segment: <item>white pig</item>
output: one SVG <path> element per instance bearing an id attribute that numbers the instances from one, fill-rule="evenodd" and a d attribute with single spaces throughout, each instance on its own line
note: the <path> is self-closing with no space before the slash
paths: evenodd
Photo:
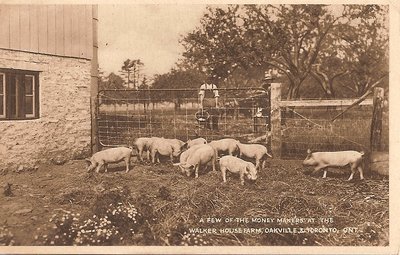
<path id="1" fill-rule="evenodd" d="M 245 176 L 250 180 L 255 181 L 257 178 L 257 170 L 253 163 L 245 161 L 239 158 L 233 156 L 227 155 L 222 157 L 221 157 L 219 161 L 220 169 L 222 174 L 223 182 L 226 182 L 226 172 L 227 170 L 233 173 L 239 173 L 240 177 L 241 184 L 244 185 L 244 176 Z"/>
<path id="2" fill-rule="evenodd" d="M 87 161 L 88 165 L 87 172 L 88 172 L 92 171 L 97 165 L 96 172 L 98 173 L 103 165 L 104 165 L 105 169 L 105 172 L 107 172 L 107 164 L 110 163 L 117 163 L 121 161 L 125 161 L 126 167 L 126 172 L 128 172 L 130 167 L 130 160 L 132 153 L 132 148 L 120 147 L 115 147 L 117 148 L 112 148 L 100 151 L 93 154 L 91 158 L 86 158 L 85 160 Z"/>
<path id="3" fill-rule="evenodd" d="M 157 160 L 158 164 L 160 162 L 159 157 L 159 155 L 168 156 L 170 157 L 171 163 L 173 163 L 174 157 L 178 157 L 180 155 L 181 151 L 181 147 L 179 142 L 177 141 L 171 141 L 176 139 L 174 139 L 156 138 L 152 140 L 150 147 L 152 162 L 153 164 Z"/>
<path id="4" fill-rule="evenodd" d="M 350 151 L 325 152 L 314 152 L 313 154 L 309 148 L 307 151 L 308 154 L 306 158 L 303 162 L 303 166 L 314 166 L 313 174 L 323 169 L 324 171 L 323 178 L 326 178 L 327 171 L 326 168 L 329 167 L 342 167 L 350 164 L 351 170 L 351 174 L 347 181 L 353 180 L 354 173 L 358 170 L 360 174 L 360 179 L 363 180 L 364 178 L 363 174 L 363 170 L 361 166 L 363 159 L 364 152 Z"/>
<path id="5" fill-rule="evenodd" d="M 152 139 L 154 139 L 154 137 L 140 137 L 135 140 L 134 145 L 136 148 L 139 161 L 143 161 L 142 153 L 145 152 L 147 152 L 147 159 L 149 159 L 149 150 L 151 143 Z"/>
<path id="6" fill-rule="evenodd" d="M 175 152 L 174 157 L 180 156 L 179 155 L 183 149 L 186 145 L 186 143 L 178 139 L 163 139 L 168 142 L 172 145 L 172 146 Z"/>
<path id="7" fill-rule="evenodd" d="M 195 173 L 195 178 L 198 178 L 198 172 L 200 167 L 207 165 L 210 161 L 212 164 L 213 171 L 216 171 L 215 165 L 217 158 L 217 153 L 215 149 L 214 151 L 214 148 L 207 144 L 204 145 L 199 145 L 201 146 L 191 153 L 189 155 L 185 163 L 179 165 L 182 170 L 182 172 L 186 172 L 187 176 L 189 177 L 191 173 L 192 169 L 194 169 Z"/>
<path id="8" fill-rule="evenodd" d="M 187 147 L 189 148 L 196 145 L 202 144 L 206 144 L 208 142 L 203 138 L 197 138 L 192 140 L 190 139 L 185 143 L 187 143 Z"/>
<path id="9" fill-rule="evenodd" d="M 180 162 L 173 165 L 177 166 L 184 165 L 186 162 L 189 156 L 195 151 L 199 148 L 203 146 L 205 144 L 199 144 L 191 147 L 185 151 L 181 153 L 180 158 Z M 183 174 L 186 171 L 181 167 L 180 167 Z"/>
<path id="10" fill-rule="evenodd" d="M 219 140 L 211 141 L 209 144 L 216 150 L 218 154 L 223 153 L 229 153 L 227 154 L 232 155 L 236 152 L 237 153 L 239 149 L 238 146 L 239 141 L 231 138 L 225 138 Z"/>
<path id="11" fill-rule="evenodd" d="M 265 166 L 266 158 L 267 156 L 272 158 L 272 157 L 268 152 L 266 147 L 262 145 L 258 144 L 246 144 L 238 143 L 238 145 L 240 152 L 240 157 L 244 156 L 248 158 L 255 159 L 256 163 L 256 167 L 259 171 L 260 170 L 260 166 L 262 162 L 262 168 L 266 167 Z"/>

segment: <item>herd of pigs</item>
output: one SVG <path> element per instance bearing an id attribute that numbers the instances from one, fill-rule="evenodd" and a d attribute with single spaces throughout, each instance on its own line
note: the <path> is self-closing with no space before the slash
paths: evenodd
<path id="1" fill-rule="evenodd" d="M 142 137 L 136 139 L 132 147 L 119 147 L 103 150 L 96 153 L 90 158 L 86 159 L 88 166 L 87 171 L 89 172 L 96 168 L 97 174 L 103 166 L 107 173 L 107 164 L 124 161 L 126 165 L 126 172 L 130 171 L 130 160 L 136 149 L 138 161 L 143 162 L 143 153 L 147 153 L 147 159 L 153 163 L 160 163 L 160 156 L 168 157 L 174 166 L 178 166 L 182 174 L 186 174 L 189 177 L 194 173 L 195 178 L 198 178 L 199 169 L 211 164 L 213 171 L 217 171 L 217 161 L 222 175 L 223 182 L 226 182 L 226 171 L 240 175 L 240 183 L 244 186 L 245 177 L 250 181 L 254 182 L 257 178 L 257 172 L 265 168 L 265 163 L 268 157 L 272 157 L 268 152 L 266 146 L 259 144 L 244 144 L 235 139 L 227 138 L 212 141 L 208 143 L 204 138 L 198 138 L 184 142 L 178 139 L 169 139 L 157 137 Z M 324 170 L 323 178 L 326 178 L 328 167 L 342 167 L 350 164 L 351 173 L 348 181 L 352 180 L 355 173 L 358 170 L 360 174 L 360 179 L 364 180 L 362 165 L 365 152 L 351 151 L 321 152 L 312 152 L 308 149 L 306 158 L 303 162 L 303 166 L 314 166 L 314 173 Z M 179 163 L 173 163 L 178 160 L 179 158 Z"/>

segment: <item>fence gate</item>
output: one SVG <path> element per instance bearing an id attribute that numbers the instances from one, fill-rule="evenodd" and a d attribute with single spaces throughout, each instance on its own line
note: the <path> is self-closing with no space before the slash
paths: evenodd
<path id="1" fill-rule="evenodd" d="M 218 119 L 218 130 L 214 130 L 207 127 L 206 122 L 201 117 L 208 118 L 207 112 L 213 112 L 205 108 L 205 112 L 200 111 L 198 97 L 199 89 L 160 89 L 138 90 L 103 90 L 98 92 L 96 113 L 97 127 L 97 133 L 99 144 L 103 147 L 109 147 L 132 144 L 136 137 L 149 137 L 154 136 L 168 138 L 177 138 L 185 141 L 190 138 L 202 137 L 208 140 L 218 139 L 224 137 L 232 137 L 244 141 L 264 135 L 268 132 L 269 114 L 268 104 L 269 100 L 269 93 L 261 88 L 246 88 L 236 89 L 220 88 L 219 93 L 219 108 L 215 111 Z"/>
<path id="2" fill-rule="evenodd" d="M 272 151 L 275 157 L 290 158 L 304 158 L 308 148 L 315 151 L 362 150 L 366 152 L 370 150 L 370 134 L 373 110 L 373 102 L 372 98 L 366 99 L 356 106 L 347 111 L 338 118 L 334 118 L 357 100 L 355 99 L 344 99 L 322 100 L 318 99 L 298 100 L 281 100 L 281 84 L 276 83 L 271 85 L 271 130 L 272 134 L 271 143 Z M 384 121 L 384 143 L 388 146 L 388 119 Z"/>

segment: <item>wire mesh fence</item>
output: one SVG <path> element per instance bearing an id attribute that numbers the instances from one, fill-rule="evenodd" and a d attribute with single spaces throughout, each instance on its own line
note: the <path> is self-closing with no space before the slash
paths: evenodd
<path id="1" fill-rule="evenodd" d="M 338 106 L 332 107 L 304 107 L 288 108 L 282 115 L 282 157 L 287 158 L 300 158 L 304 157 L 308 148 L 315 151 L 329 151 L 352 150 L 363 151 L 368 152 L 370 147 L 370 138 L 372 114 L 372 105 L 365 105 L 361 106 L 357 106 L 345 113 L 339 118 L 334 121 L 331 121 L 334 116 L 343 111 L 345 107 Z M 383 120 L 384 129 L 383 140 L 383 149 L 388 151 L 388 145 L 389 141 L 388 134 L 388 118 Z"/>
<path id="2" fill-rule="evenodd" d="M 219 109 L 205 109 L 201 111 L 198 97 L 199 89 L 161 89 L 139 90 L 101 90 L 98 95 L 97 118 L 97 130 L 98 140 L 101 146 L 108 147 L 132 144 L 137 137 L 152 137 L 177 138 L 184 141 L 197 137 L 203 137 L 209 141 L 226 137 L 233 137 L 245 143 L 254 138 L 264 136 L 271 130 L 270 119 L 271 112 L 269 92 L 261 88 L 247 88 L 235 89 L 219 88 Z M 369 151 L 372 114 L 372 105 L 356 106 L 339 117 L 335 121 L 331 121 L 333 117 L 344 110 L 348 106 L 301 106 L 301 102 L 297 102 L 296 107 L 281 107 L 281 157 L 299 159 L 304 157 L 308 148 L 317 151 L 329 151 L 348 150 Z M 388 114 L 384 112 L 382 140 L 382 150 L 388 151 L 389 145 L 389 125 Z M 208 115 L 212 115 L 218 119 L 217 128 L 211 126 L 203 119 L 212 118 Z"/>
<path id="3" fill-rule="evenodd" d="M 154 136 L 168 138 L 177 138 L 185 141 L 190 138 L 200 136 L 210 141 L 224 137 L 233 137 L 243 141 L 259 136 L 265 135 L 269 127 L 268 93 L 261 88 L 248 88 L 234 89 L 220 88 L 219 93 L 219 107 L 215 109 L 200 109 L 198 97 L 199 89 L 167 89 L 131 90 L 103 90 L 98 93 L 97 120 L 97 134 L 100 145 L 105 147 L 131 144 L 138 137 L 149 137 Z M 211 118 L 217 119 L 218 125 L 213 127 L 208 125 Z"/>

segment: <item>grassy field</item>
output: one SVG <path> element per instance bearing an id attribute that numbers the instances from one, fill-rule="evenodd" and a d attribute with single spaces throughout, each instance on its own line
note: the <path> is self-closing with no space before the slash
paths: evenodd
<path id="1" fill-rule="evenodd" d="M 198 179 L 181 175 L 180 171 L 169 163 L 154 165 L 136 163 L 133 158 L 133 169 L 125 174 L 123 165 L 111 166 L 108 173 L 86 173 L 84 160 L 69 161 L 64 165 L 41 165 L 37 171 L 17 173 L 11 172 L 0 177 L 1 186 L 11 182 L 11 194 L 0 194 L 0 245 L 172 245 L 251 245 L 338 246 L 367 246 L 388 245 L 389 236 L 389 184 L 387 178 L 367 175 L 365 181 L 347 182 L 349 171 L 329 171 L 327 180 L 304 173 L 299 160 L 270 160 L 265 169 L 260 170 L 258 179 L 254 184 L 246 182 L 242 187 L 237 175 L 229 174 L 227 183 L 223 184 L 220 172 L 201 171 Z M 199 233 L 198 229 L 209 229 L 210 233 Z M 211 223 L 211 218 L 223 221 Z"/>

